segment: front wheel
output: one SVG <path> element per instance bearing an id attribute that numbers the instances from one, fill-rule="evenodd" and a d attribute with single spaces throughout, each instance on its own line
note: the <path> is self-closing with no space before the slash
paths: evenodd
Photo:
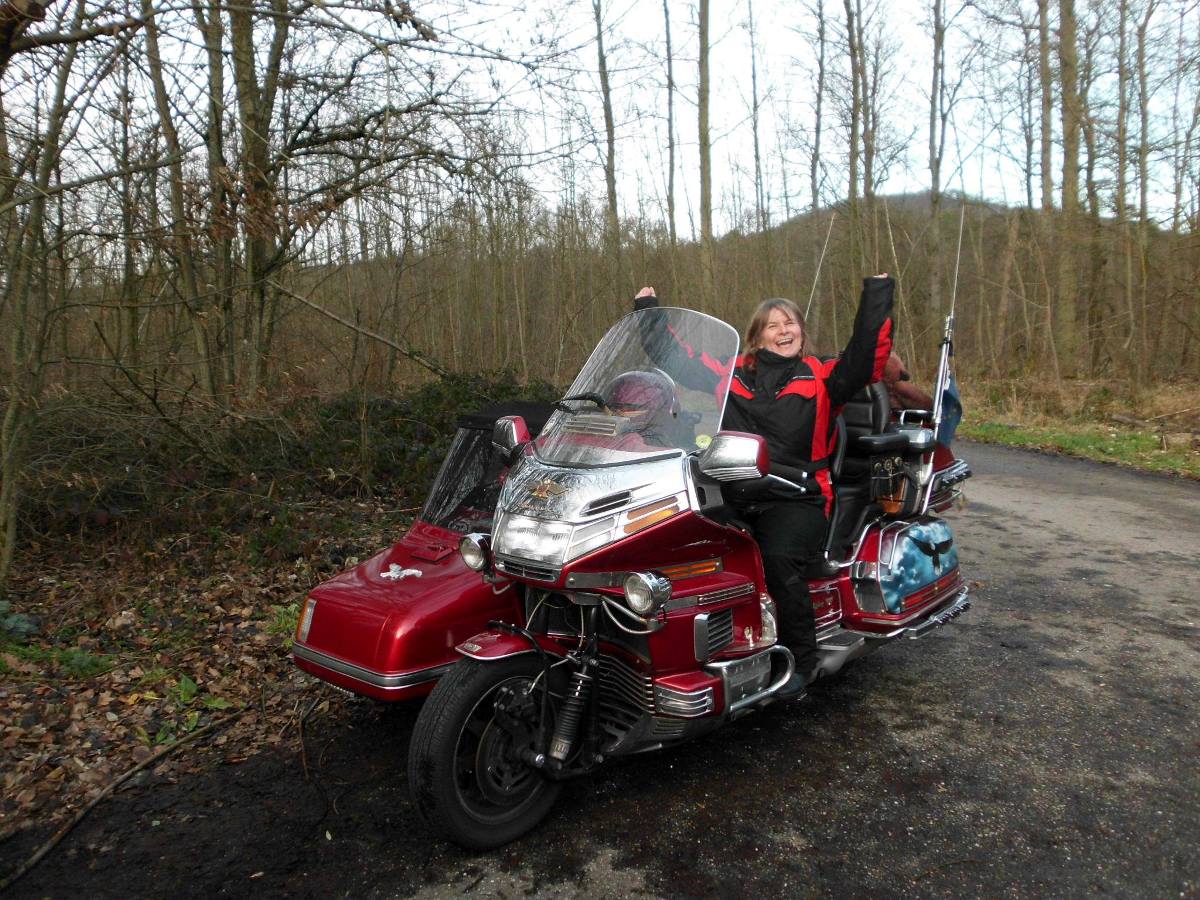
<path id="1" fill-rule="evenodd" d="M 470 849 L 491 849 L 513 841 L 536 826 L 552 808 L 561 787 L 521 760 L 520 751 L 529 749 L 540 717 L 542 664 L 533 654 L 486 662 L 464 659 L 438 682 L 419 715 L 410 744 L 407 775 L 419 814 L 453 841 Z"/>

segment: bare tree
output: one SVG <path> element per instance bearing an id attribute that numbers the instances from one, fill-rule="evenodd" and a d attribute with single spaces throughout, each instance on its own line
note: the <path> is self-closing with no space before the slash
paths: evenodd
<path id="1" fill-rule="evenodd" d="M 709 95 L 710 91 L 709 70 L 709 0 L 699 0 L 698 11 L 699 40 L 698 55 L 698 89 L 697 100 L 700 177 L 700 212 L 702 252 L 701 257 L 702 293 L 710 308 L 715 307 L 716 297 L 715 272 L 715 244 L 712 219 L 712 153 L 709 119 Z"/>
<path id="2" fill-rule="evenodd" d="M 672 281 L 677 281 L 677 254 L 678 240 L 676 226 L 675 193 L 676 149 L 674 111 L 675 92 L 674 71 L 674 55 L 672 41 L 669 0 L 663 0 L 664 32 L 666 49 L 667 93 L 667 136 L 668 158 L 667 195 L 667 221 L 671 252 Z"/>
<path id="3" fill-rule="evenodd" d="M 1053 107 L 1053 74 L 1050 63 L 1050 45 L 1049 0 L 1037 0 L 1038 20 L 1039 84 L 1041 102 L 1040 133 L 1040 165 L 1042 181 L 1041 206 L 1044 213 L 1054 210 L 1054 185 L 1052 163 L 1053 137 L 1052 111 Z"/>
<path id="4" fill-rule="evenodd" d="M 622 274 L 620 226 L 616 182 L 616 161 L 615 126 L 607 59 L 605 49 L 602 0 L 593 0 L 592 6 L 595 26 L 599 76 L 601 89 L 605 134 L 605 156 L 604 167 L 607 196 L 607 238 L 612 261 L 612 290 L 616 301 L 624 296 L 625 290 Z"/>

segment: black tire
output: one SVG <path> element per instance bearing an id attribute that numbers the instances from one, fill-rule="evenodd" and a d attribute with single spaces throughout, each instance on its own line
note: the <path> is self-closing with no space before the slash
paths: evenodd
<path id="1" fill-rule="evenodd" d="M 411 739 L 408 761 L 408 780 L 419 813 L 427 822 L 457 844 L 470 849 L 488 850 L 509 843 L 535 827 L 551 809 L 562 787 L 515 757 L 511 739 L 494 721 L 493 700 L 501 685 L 531 684 L 543 670 L 537 655 L 529 654 L 488 662 L 464 659 L 443 676 L 421 710 Z M 480 770 L 479 761 L 495 763 Z"/>

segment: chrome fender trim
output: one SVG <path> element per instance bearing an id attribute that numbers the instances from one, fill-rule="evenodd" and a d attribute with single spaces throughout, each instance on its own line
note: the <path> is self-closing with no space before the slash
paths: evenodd
<path id="1" fill-rule="evenodd" d="M 438 679 L 448 672 L 455 663 L 453 662 L 427 668 L 408 673 L 386 674 L 353 664 L 298 643 L 293 643 L 292 652 L 294 656 L 360 682 L 382 689 L 398 689 L 417 685 Z"/>
<path id="2" fill-rule="evenodd" d="M 916 639 L 924 636 L 936 628 L 956 618 L 972 607 L 968 587 L 963 585 L 947 603 L 915 625 L 906 625 L 884 633 L 846 630 L 870 640 L 881 641 L 904 637 Z"/>
<path id="3" fill-rule="evenodd" d="M 487 662 L 496 661 L 522 655 L 534 653 L 536 651 L 531 647 L 527 647 L 497 654 L 493 654 L 487 655 L 474 652 L 464 648 L 462 644 L 454 648 L 457 653 L 464 657 L 478 661 Z"/>

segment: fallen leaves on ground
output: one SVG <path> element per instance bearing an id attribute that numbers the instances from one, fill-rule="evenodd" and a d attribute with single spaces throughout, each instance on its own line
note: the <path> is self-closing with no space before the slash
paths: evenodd
<path id="1" fill-rule="evenodd" d="M 371 554 L 397 540 L 405 527 L 395 503 L 329 501 L 308 505 L 307 515 L 327 524 L 327 533 L 307 555 L 288 561 L 271 561 L 271 554 L 251 554 L 235 534 L 205 541 L 175 535 L 137 553 L 117 544 L 92 551 L 41 547 L 19 560 L 11 584 L 15 605 L 41 623 L 41 636 L 27 643 L 0 646 L 0 840 L 20 828 L 63 822 L 109 783 L 165 745 L 181 739 L 220 716 L 234 715 L 231 725 L 182 752 L 170 755 L 153 768 L 153 777 L 170 780 L 213 763 L 238 764 L 264 748 L 296 740 L 296 722 L 321 684 L 293 666 L 288 649 L 290 624 L 308 589 L 341 569 L 349 557 Z"/>

